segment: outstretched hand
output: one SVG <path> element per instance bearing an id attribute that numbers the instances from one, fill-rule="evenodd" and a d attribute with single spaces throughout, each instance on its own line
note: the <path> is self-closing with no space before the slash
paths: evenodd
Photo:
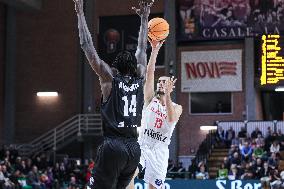
<path id="1" fill-rule="evenodd" d="M 159 41 L 151 40 L 149 37 L 148 40 L 150 42 L 152 49 L 152 51 L 159 51 L 159 50 L 162 46 L 165 40 Z"/>
<path id="2" fill-rule="evenodd" d="M 173 75 L 171 78 L 166 80 L 163 87 L 166 95 L 170 95 L 175 87 L 175 82 L 176 84 L 177 79 L 173 78 L 175 77 Z"/>
<path id="3" fill-rule="evenodd" d="M 148 18 L 148 17 L 150 13 L 150 9 L 152 6 L 154 2 L 154 0 L 152 0 L 149 2 L 146 1 L 148 0 L 139 0 L 139 9 L 135 8 L 137 7 L 132 7 L 133 10 L 141 17 Z"/>
<path id="4" fill-rule="evenodd" d="M 73 0 L 75 4 L 75 9 L 78 15 L 79 14 L 83 14 L 84 13 L 83 6 L 84 3 L 83 0 Z"/>

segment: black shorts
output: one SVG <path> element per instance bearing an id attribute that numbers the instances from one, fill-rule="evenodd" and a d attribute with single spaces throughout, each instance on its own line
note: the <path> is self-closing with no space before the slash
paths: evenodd
<path id="1" fill-rule="evenodd" d="M 105 138 L 103 144 L 99 148 L 96 159 L 93 174 L 88 183 L 88 186 L 93 189 L 124 189 L 130 182 L 134 174 L 139 162 L 141 153 L 140 146 L 136 139 L 114 138 Z"/>

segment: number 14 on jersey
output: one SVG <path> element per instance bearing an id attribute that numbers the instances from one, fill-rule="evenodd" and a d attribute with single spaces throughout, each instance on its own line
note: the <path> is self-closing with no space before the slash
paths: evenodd
<path id="1" fill-rule="evenodd" d="M 127 96 L 123 96 L 122 99 L 124 102 L 124 116 L 130 116 L 128 115 L 132 113 L 132 116 L 136 116 L 136 103 L 137 103 L 136 99 L 136 95 L 132 95 L 130 101 L 130 106 L 129 103 L 129 98 L 128 100 Z"/>

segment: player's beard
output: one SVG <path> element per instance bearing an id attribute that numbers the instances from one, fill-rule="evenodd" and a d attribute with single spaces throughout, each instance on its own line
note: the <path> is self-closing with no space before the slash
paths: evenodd
<path id="1" fill-rule="evenodd" d="M 157 93 L 157 95 L 163 95 L 166 94 L 162 91 L 158 90 Z"/>
<path id="2" fill-rule="evenodd" d="M 158 90 L 157 89 L 156 94 L 157 98 L 160 99 L 161 97 L 162 96 L 166 94 L 162 91 Z"/>

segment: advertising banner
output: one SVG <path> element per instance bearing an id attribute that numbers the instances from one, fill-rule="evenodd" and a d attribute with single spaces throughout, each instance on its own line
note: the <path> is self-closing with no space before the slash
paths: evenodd
<path id="1" fill-rule="evenodd" d="M 256 180 L 170 180 L 165 182 L 165 189 L 261 189 L 261 185 L 260 181 Z M 135 189 L 148 189 L 147 186 L 148 185 L 141 180 L 136 180 L 135 183 Z"/>
<path id="2" fill-rule="evenodd" d="M 181 52 L 181 92 L 214 92 L 237 91 L 242 91 L 242 49 L 235 49 L 233 50 L 221 50 L 199 51 L 185 51 Z"/>

